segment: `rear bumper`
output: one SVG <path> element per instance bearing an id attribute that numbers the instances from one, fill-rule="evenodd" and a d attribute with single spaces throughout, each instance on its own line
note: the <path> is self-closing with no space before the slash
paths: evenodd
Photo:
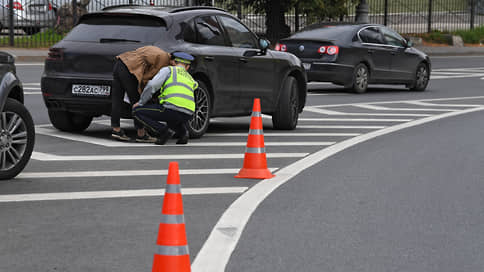
<path id="1" fill-rule="evenodd" d="M 312 62 L 310 70 L 306 70 L 307 76 L 309 81 L 330 82 L 343 85 L 350 83 L 352 79 L 354 68 L 354 66 L 350 65 L 334 63 Z"/>

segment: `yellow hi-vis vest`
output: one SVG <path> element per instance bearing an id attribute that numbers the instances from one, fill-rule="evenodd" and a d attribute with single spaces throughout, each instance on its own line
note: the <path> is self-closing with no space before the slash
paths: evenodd
<path id="1" fill-rule="evenodd" d="M 165 82 L 161 88 L 160 96 L 158 96 L 160 103 L 164 105 L 165 107 L 192 115 L 195 110 L 194 94 L 194 90 L 198 88 L 198 84 L 187 71 L 183 67 L 175 66 L 170 66 L 171 74 L 169 78 Z"/>

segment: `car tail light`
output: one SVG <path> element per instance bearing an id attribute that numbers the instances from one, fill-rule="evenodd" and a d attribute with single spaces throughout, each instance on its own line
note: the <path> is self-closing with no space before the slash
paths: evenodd
<path id="1" fill-rule="evenodd" d="M 339 47 L 337 46 L 328 46 L 326 49 L 326 53 L 329 55 L 335 55 L 339 53 Z"/>
<path id="2" fill-rule="evenodd" d="M 318 53 L 322 54 L 333 55 L 337 55 L 339 52 L 339 47 L 337 46 L 322 46 L 318 49 Z"/>
<path id="3" fill-rule="evenodd" d="M 23 10 L 23 7 L 21 3 L 16 1 L 14 2 L 13 3 L 13 9 L 19 10 Z M 8 8 L 9 6 L 7 3 L 6 7 Z"/>
<path id="4" fill-rule="evenodd" d="M 52 4 L 49 2 L 48 5 L 48 10 L 52 10 L 53 8 Z"/>
<path id="5" fill-rule="evenodd" d="M 150 5 L 152 6 L 156 5 L 154 3 L 154 0 L 150 0 Z"/>
<path id="6" fill-rule="evenodd" d="M 63 48 L 49 48 L 49 50 L 47 60 L 56 61 L 62 61 L 63 59 L 64 52 Z"/>
<path id="7" fill-rule="evenodd" d="M 275 50 L 278 51 L 287 52 L 287 46 L 284 44 L 277 43 L 275 47 Z"/>

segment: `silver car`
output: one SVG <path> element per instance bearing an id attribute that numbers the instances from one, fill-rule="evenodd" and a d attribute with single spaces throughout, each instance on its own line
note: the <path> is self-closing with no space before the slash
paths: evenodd
<path id="1" fill-rule="evenodd" d="M 13 18 L 14 28 L 18 29 L 22 29 L 29 35 L 37 33 L 44 27 L 51 27 L 55 25 L 56 21 L 56 12 L 51 2 L 47 0 L 13 0 L 13 10 L 14 14 Z M 9 28 L 9 0 L 1 0 L 0 23 L 0 28 L 2 29 Z"/>

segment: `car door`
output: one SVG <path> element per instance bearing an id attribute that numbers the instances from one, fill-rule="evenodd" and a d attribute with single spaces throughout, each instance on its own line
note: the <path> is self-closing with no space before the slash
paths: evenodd
<path id="1" fill-rule="evenodd" d="M 384 37 L 385 41 L 388 46 L 392 48 L 391 65 L 391 75 L 392 79 L 398 82 L 403 82 L 413 80 L 418 62 L 418 58 L 413 54 L 409 52 L 405 42 L 404 38 L 397 33 L 385 27 L 380 27 L 380 31 L 381 31 Z"/>
<path id="2" fill-rule="evenodd" d="M 196 44 L 199 54 L 197 57 L 197 65 L 201 67 L 208 75 L 210 79 L 210 83 L 213 88 L 213 111 L 215 115 L 220 114 L 233 114 L 237 113 L 237 109 L 239 102 L 239 72 L 238 59 L 232 47 L 228 46 L 223 30 L 215 16 L 203 16 L 195 18 L 196 40 Z"/>
<path id="3" fill-rule="evenodd" d="M 259 48 L 257 36 L 253 33 L 244 25 L 234 18 L 227 16 L 218 16 L 221 22 L 238 59 L 240 75 L 240 105 L 245 113 L 251 113 L 254 98 L 260 98 L 263 109 L 265 105 L 272 105 L 273 100 L 274 78 L 274 63 L 271 54 L 257 54 L 261 51 Z"/>
<path id="4" fill-rule="evenodd" d="M 371 26 L 360 29 L 358 33 L 363 51 L 366 51 L 366 57 L 373 69 L 371 71 L 370 80 L 373 82 L 377 81 L 381 82 L 389 78 L 391 75 L 390 67 L 391 65 L 392 48 L 386 45 L 384 41 L 383 36 L 377 27 Z"/>

